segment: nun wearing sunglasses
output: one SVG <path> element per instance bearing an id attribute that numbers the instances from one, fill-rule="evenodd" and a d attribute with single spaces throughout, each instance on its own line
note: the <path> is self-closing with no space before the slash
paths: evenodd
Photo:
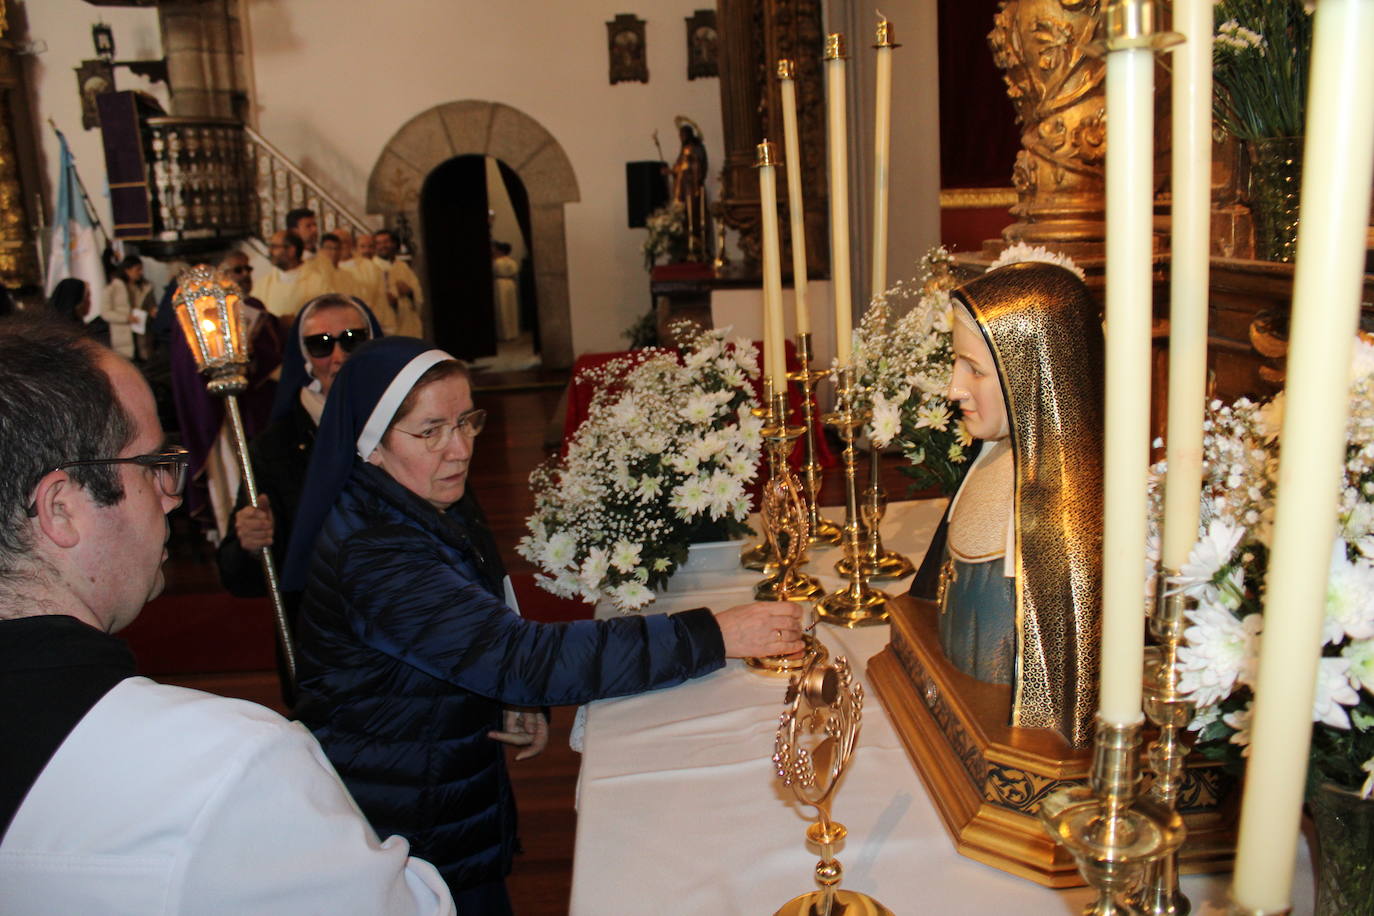
<path id="1" fill-rule="evenodd" d="M 802 648 L 800 609 L 790 603 L 755 603 L 716 612 L 703 608 L 678 613 L 547 624 L 524 619 L 505 603 L 498 566 L 462 510 L 471 459 L 487 415 L 475 405 L 465 364 L 419 340 L 395 336 L 366 344 L 345 364 L 329 394 L 285 568 L 284 587 L 305 590 L 298 624 L 299 672 L 297 717 L 312 730 L 366 816 L 381 835 L 400 834 L 411 843 L 411 853 L 433 863 L 450 886 L 458 913 L 509 914 L 505 882 L 517 846 L 515 806 L 502 743 L 525 745 L 516 760 L 538 753 L 547 741 L 546 723 L 535 707 L 578 704 L 670 686 L 721 669 L 727 657 L 793 652 Z"/>
<path id="2" fill-rule="evenodd" d="M 260 490 L 259 507 L 249 507 L 241 489 L 233 521 L 218 550 L 217 559 L 223 586 L 237 597 L 262 597 L 268 593 L 257 551 L 270 545 L 279 570 L 283 563 L 326 397 L 340 368 L 359 346 L 383 333 L 368 307 L 355 298 L 330 293 L 309 301 L 297 315 L 284 348 L 280 379 L 269 425 L 250 443 L 250 458 Z M 293 619 L 300 595 L 284 594 L 288 619 Z M 283 680 L 284 697 L 290 706 L 289 689 Z"/>

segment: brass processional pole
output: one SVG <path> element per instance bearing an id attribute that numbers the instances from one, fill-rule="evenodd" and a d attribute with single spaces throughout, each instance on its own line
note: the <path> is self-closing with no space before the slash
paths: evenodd
<path id="1" fill-rule="evenodd" d="M 199 265 L 180 274 L 172 305 L 200 372 L 205 376 L 208 394 L 224 400 L 235 452 L 250 505 L 257 506 L 258 490 L 249 458 L 246 437 L 237 398 L 247 387 L 246 371 L 250 356 L 248 338 L 241 311 L 241 293 L 235 282 L 207 265 Z M 263 546 L 259 555 L 272 603 L 278 639 L 283 653 L 289 683 L 294 685 L 296 678 L 296 658 L 270 546 Z"/>

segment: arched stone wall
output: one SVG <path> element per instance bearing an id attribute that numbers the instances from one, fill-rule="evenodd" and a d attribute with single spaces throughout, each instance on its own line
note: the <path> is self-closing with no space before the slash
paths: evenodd
<path id="1" fill-rule="evenodd" d="M 542 357 L 545 367 L 566 368 L 573 364 L 564 204 L 581 200 L 576 177 L 563 147 L 537 121 L 509 106 L 494 102 L 467 100 L 438 105 L 420 114 L 401 127 L 382 150 L 368 181 L 367 212 L 382 215 L 389 226 L 403 213 L 414 228 L 421 226 L 418 209 L 423 182 L 433 169 L 453 157 L 471 154 L 493 156 L 515 171 L 523 183 L 530 201 L 531 239 L 538 302 Z M 424 250 L 417 250 L 415 269 L 420 278 L 427 278 Z"/>

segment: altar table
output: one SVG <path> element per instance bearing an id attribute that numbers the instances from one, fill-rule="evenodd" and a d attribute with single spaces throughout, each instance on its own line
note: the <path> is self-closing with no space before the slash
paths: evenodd
<path id="1" fill-rule="evenodd" d="M 793 897 L 815 889 L 812 870 L 819 856 L 803 835 L 815 811 L 799 804 L 774 775 L 770 759 L 786 681 L 749 671 L 736 659 L 722 670 L 675 688 L 591 704 L 587 711 L 584 753 L 578 788 L 578 820 L 570 912 L 575 916 L 768 916 Z M 959 855 L 881 705 L 865 681 L 866 661 L 888 643 L 888 626 L 847 630 L 820 623 L 816 633 L 833 655 L 845 655 L 866 692 L 862 732 L 848 772 L 834 797 L 832 816 L 849 830 L 836 855 L 844 869 L 843 887 L 869 894 L 897 914 L 1078 914 L 1092 895 L 1087 888 L 1056 892 Z M 737 566 L 738 546 L 707 560 L 695 556 L 653 608 L 664 612 L 702 606 L 721 608 L 748 601 L 757 576 Z M 882 527 L 886 545 L 920 561 L 943 509 L 943 500 L 894 503 Z M 1230 874 L 1183 878 L 1195 914 L 1224 914 Z M 1312 875 L 1305 841 L 1297 870 L 1294 915 L 1312 912 Z M 814 551 L 808 570 L 834 589 L 840 581 L 832 569 L 839 550 Z M 895 595 L 906 591 L 905 582 L 874 583 Z"/>

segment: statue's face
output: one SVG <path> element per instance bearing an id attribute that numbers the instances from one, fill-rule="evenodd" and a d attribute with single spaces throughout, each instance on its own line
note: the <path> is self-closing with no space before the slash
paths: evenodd
<path id="1" fill-rule="evenodd" d="M 964 321 L 956 320 L 953 324 L 953 347 L 955 355 L 949 396 L 962 410 L 966 426 L 973 437 L 989 441 L 996 441 L 1007 437 L 1010 431 L 1005 403 L 995 363 L 983 336 Z"/>

